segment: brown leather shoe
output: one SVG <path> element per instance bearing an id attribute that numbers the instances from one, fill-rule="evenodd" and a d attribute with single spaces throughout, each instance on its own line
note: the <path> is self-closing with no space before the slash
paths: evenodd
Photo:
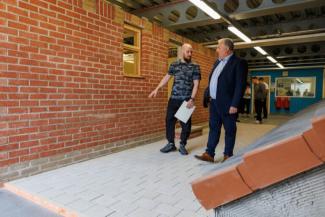
<path id="1" fill-rule="evenodd" d="M 210 162 L 214 162 L 214 158 L 210 156 L 206 151 L 205 153 L 204 153 L 201 155 L 195 155 L 195 159 L 196 158 L 200 160 Z"/>
<path id="2" fill-rule="evenodd" d="M 230 158 L 230 156 L 226 155 L 224 155 L 223 159 L 219 162 L 222 163 L 226 161 L 226 160 Z"/>
<path id="3" fill-rule="evenodd" d="M 216 159 L 216 162 L 219 163 L 223 163 L 224 162 L 232 156 L 225 155 L 222 157 L 220 157 Z"/>

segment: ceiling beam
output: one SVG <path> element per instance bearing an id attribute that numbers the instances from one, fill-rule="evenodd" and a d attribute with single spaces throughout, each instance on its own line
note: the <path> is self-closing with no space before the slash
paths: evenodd
<path id="1" fill-rule="evenodd" d="M 245 42 L 239 42 L 235 43 L 235 48 L 237 49 L 252 48 L 256 46 L 266 47 L 271 46 L 281 45 L 296 44 L 303 43 L 320 42 L 325 41 L 325 33 L 318 33 L 314 34 L 302 35 L 296 36 L 282 37 L 269 39 L 257 40 L 253 40 L 253 41 L 249 43 Z M 213 48 L 217 46 L 216 41 L 215 44 L 206 45 L 206 47 Z"/>
<path id="2" fill-rule="evenodd" d="M 297 66 L 292 67 L 286 67 L 283 69 L 282 69 L 278 67 L 274 67 L 260 68 L 249 68 L 249 71 L 260 71 L 264 70 L 262 71 L 267 70 L 281 70 L 281 71 L 289 69 L 301 69 L 301 66 Z M 306 66 L 302 67 L 305 69 L 310 68 L 325 68 L 325 65 L 321 65 L 319 64 L 317 65 L 310 66 Z"/>
<path id="3" fill-rule="evenodd" d="M 319 43 L 310 43 L 298 44 L 281 46 L 267 47 L 263 49 L 270 55 L 276 58 L 276 59 L 295 58 L 295 57 L 300 58 L 319 56 L 325 56 L 325 43 L 321 43 L 317 42 Z M 249 48 L 247 49 L 236 49 L 235 52 L 237 55 L 248 60 L 258 60 L 265 59 L 265 57 L 254 49 Z"/>
<path id="4" fill-rule="evenodd" d="M 295 29 L 300 29 L 297 31 L 297 35 L 302 33 L 306 34 L 305 31 L 310 31 L 312 26 L 316 30 L 318 29 L 323 32 L 325 28 L 325 17 L 316 17 L 318 18 L 302 19 L 298 19 L 290 21 L 274 23 L 275 24 L 264 25 L 250 26 L 245 28 L 241 28 L 244 32 L 249 33 L 250 38 L 254 39 L 255 37 L 266 36 L 270 37 L 270 35 L 277 37 L 282 36 L 280 35 L 290 33 L 295 34 Z M 219 38 L 228 37 L 230 31 L 226 30 L 221 31 L 204 31 L 197 33 L 186 33 L 187 36 L 195 41 L 199 41 L 203 42 L 204 38 L 211 38 L 212 40 L 216 40 Z"/>
<path id="5" fill-rule="evenodd" d="M 269 15 L 276 13 L 282 13 L 301 10 L 308 8 L 318 7 L 325 4 L 324 0 L 287 0 L 282 3 L 275 3 L 271 0 L 263 0 L 261 5 L 256 8 L 257 9 L 252 9 L 247 6 L 247 4 L 239 4 L 239 5 L 238 9 L 233 13 L 228 15 L 232 18 L 239 20 Z M 219 0 L 215 0 L 213 1 L 217 1 Z"/>
<path id="6" fill-rule="evenodd" d="M 161 21 L 164 26 L 172 30 L 175 29 L 187 28 L 190 26 L 194 27 L 206 25 L 211 23 L 212 19 L 200 10 L 198 9 L 196 16 L 190 19 L 187 18 L 187 10 L 194 5 L 188 1 L 184 0 L 180 0 L 178 1 L 172 2 L 142 9 L 139 9 L 132 12 L 136 15 L 142 17 L 146 17 L 150 20 L 154 20 L 154 17 L 160 14 L 163 17 Z M 248 18 L 269 15 L 276 13 L 282 13 L 290 11 L 299 10 L 307 8 L 318 7 L 325 4 L 325 0 L 287 0 L 282 3 L 275 3 L 271 0 L 263 0 L 261 5 L 256 9 L 252 9 L 247 6 L 246 1 L 239 1 L 238 9 L 231 13 L 225 12 L 224 6 L 227 0 L 206 0 L 207 3 L 211 3 L 217 7 L 213 7 L 221 14 L 236 20 L 246 19 Z M 169 20 L 168 18 L 172 11 L 177 11 L 180 15 L 178 20 L 175 22 Z M 214 21 L 215 22 L 223 22 L 222 20 Z"/>
<path id="7" fill-rule="evenodd" d="M 153 5 L 151 1 L 147 0 L 137 0 L 137 2 L 139 2 L 141 4 L 145 5 L 147 7 L 152 7 Z"/>
<path id="8" fill-rule="evenodd" d="M 188 19 L 187 9 L 195 6 L 188 1 L 181 1 L 171 2 L 152 7 L 142 9 L 131 12 L 140 17 L 145 17 L 152 21 L 155 20 L 155 16 L 159 16 L 161 21 L 162 25 L 171 30 L 183 28 L 194 27 L 211 24 L 223 22 L 221 19 L 217 20 L 212 19 L 199 9 L 197 9 L 197 13 L 196 17 L 192 19 Z M 179 16 L 176 21 L 169 19 L 171 15 L 176 12 Z"/>

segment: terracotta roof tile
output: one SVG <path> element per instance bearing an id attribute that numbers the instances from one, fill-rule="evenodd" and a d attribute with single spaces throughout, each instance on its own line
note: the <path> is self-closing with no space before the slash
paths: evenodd
<path id="1" fill-rule="evenodd" d="M 303 136 L 313 152 L 316 155 L 323 161 L 325 162 L 325 140 L 322 141 L 321 139 L 315 130 L 315 129 L 312 128 L 303 133 Z"/>
<path id="2" fill-rule="evenodd" d="M 197 180 L 192 183 L 192 188 L 195 195 L 201 204 L 205 209 L 210 209 L 221 205 L 239 198 L 249 194 L 253 191 L 247 186 L 238 172 L 235 165 L 221 170 Z"/>
<path id="3" fill-rule="evenodd" d="M 249 153 L 245 154 L 243 163 L 238 166 L 238 170 L 247 184 L 254 190 L 266 187 L 294 175 L 322 164 L 318 157 L 313 154 L 306 142 L 302 136 L 296 136 L 265 147 L 257 149 Z"/>

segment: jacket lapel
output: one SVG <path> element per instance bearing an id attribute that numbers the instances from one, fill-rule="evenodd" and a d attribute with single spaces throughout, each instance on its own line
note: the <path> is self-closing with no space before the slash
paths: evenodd
<path id="1" fill-rule="evenodd" d="M 228 61 L 221 72 L 219 77 L 225 72 L 223 71 L 227 71 L 232 65 L 232 63 L 235 57 L 235 55 L 233 54 Z"/>
<path id="2" fill-rule="evenodd" d="M 215 69 L 218 65 L 219 64 L 219 60 L 216 60 L 213 66 L 209 76 L 209 82 L 210 84 L 210 80 Z"/>

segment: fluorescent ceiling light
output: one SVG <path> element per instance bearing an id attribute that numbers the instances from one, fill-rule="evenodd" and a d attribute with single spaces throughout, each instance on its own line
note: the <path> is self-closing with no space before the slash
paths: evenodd
<path id="1" fill-rule="evenodd" d="M 276 61 L 273 57 L 270 56 L 267 56 L 267 60 L 268 59 L 273 63 L 277 63 L 277 59 Z"/>
<path id="2" fill-rule="evenodd" d="M 251 39 L 248 37 L 235 27 L 233 26 L 228 26 L 228 30 L 232 32 L 240 38 L 246 42 L 251 42 Z"/>
<path id="3" fill-rule="evenodd" d="M 204 12 L 214 19 L 220 19 L 221 17 L 218 13 L 204 2 L 205 1 L 199 0 L 188 0 L 192 3 L 199 8 Z"/>
<path id="4" fill-rule="evenodd" d="M 282 64 L 278 63 L 275 64 L 280 68 L 284 68 L 284 66 Z"/>
<path id="5" fill-rule="evenodd" d="M 254 47 L 254 49 L 255 49 L 260 53 L 263 55 L 267 55 L 266 51 L 264 50 L 260 47 Z"/>

